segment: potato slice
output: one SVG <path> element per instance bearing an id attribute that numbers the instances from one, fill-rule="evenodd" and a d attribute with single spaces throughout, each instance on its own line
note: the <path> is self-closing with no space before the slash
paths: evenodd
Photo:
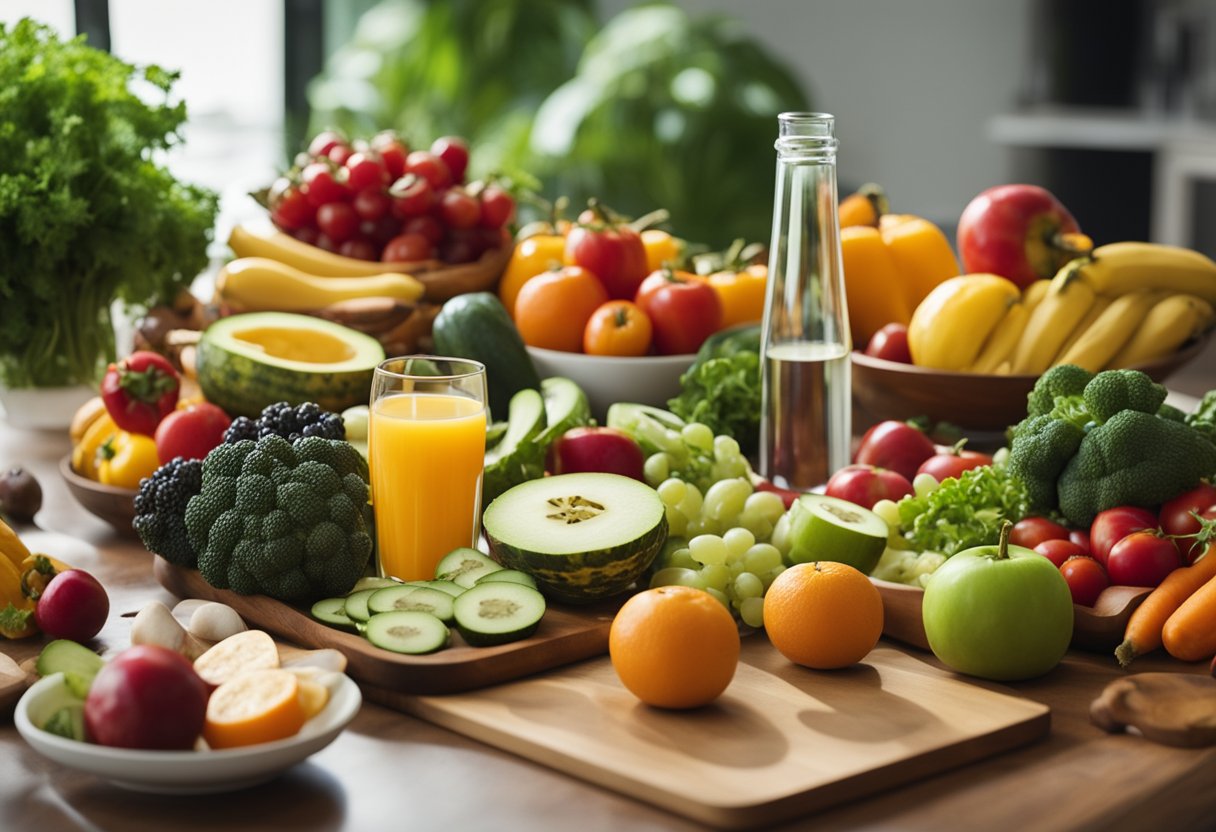
<path id="1" fill-rule="evenodd" d="M 280 661 L 276 645 L 270 635 L 260 630 L 248 630 L 231 636 L 217 643 L 196 659 L 194 665 L 196 672 L 209 684 L 218 686 L 242 674 L 254 671 L 280 668 Z"/>
<path id="2" fill-rule="evenodd" d="M 307 720 L 305 700 L 315 696 L 315 691 L 302 695 L 300 682 L 295 674 L 279 669 L 266 669 L 241 673 L 218 686 L 208 701 L 203 737 L 212 749 L 235 748 L 283 739 L 297 733 Z"/>

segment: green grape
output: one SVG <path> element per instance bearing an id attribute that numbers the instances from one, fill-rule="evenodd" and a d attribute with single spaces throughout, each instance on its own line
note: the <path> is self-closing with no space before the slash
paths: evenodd
<path id="1" fill-rule="evenodd" d="M 738 442 L 732 437 L 724 434 L 714 437 L 712 446 L 715 459 L 719 461 L 732 462 L 742 457 Z"/>
<path id="2" fill-rule="evenodd" d="M 747 498 L 753 491 L 751 484 L 745 479 L 737 477 L 715 482 L 705 494 L 702 513 L 716 520 L 723 521 L 733 521 L 741 512 Z"/>
<path id="3" fill-rule="evenodd" d="M 709 534 L 701 534 L 692 538 L 689 543 L 689 547 L 692 558 L 698 562 L 706 565 L 721 564 L 726 563 L 728 551 L 724 540 L 720 536 Z"/>
<path id="4" fill-rule="evenodd" d="M 790 515 L 787 510 L 775 523 L 771 534 L 769 538 L 769 542 L 780 551 L 783 557 L 787 555 L 790 549 L 789 533 L 790 521 Z"/>
<path id="5" fill-rule="evenodd" d="M 757 597 L 762 596 L 765 590 L 762 578 L 748 571 L 744 571 L 737 576 L 734 581 L 735 596 L 741 599 Z"/>
<path id="6" fill-rule="evenodd" d="M 667 566 L 678 565 L 685 565 L 672 563 L 676 552 L 682 548 L 686 548 L 687 542 L 680 537 L 669 534 L 660 552 L 651 565 L 651 573 Z"/>
<path id="7" fill-rule="evenodd" d="M 709 587 L 704 590 L 721 603 L 728 611 L 732 611 L 731 606 L 731 602 L 724 592 L 713 587 Z"/>
<path id="8" fill-rule="evenodd" d="M 707 588 L 715 588 L 720 591 L 724 591 L 726 587 L 733 579 L 729 568 L 723 564 L 709 564 L 700 569 L 701 578 Z"/>
<path id="9" fill-rule="evenodd" d="M 888 526 L 893 531 L 898 529 L 900 524 L 899 511 L 897 504 L 893 501 L 889 499 L 881 499 L 874 504 L 872 511 L 880 517 Z"/>
<path id="10" fill-rule="evenodd" d="M 744 623 L 751 627 L 759 629 L 763 626 L 763 597 L 750 597 L 743 600 L 740 605 L 739 614 Z"/>
<path id="11" fill-rule="evenodd" d="M 766 592 L 772 583 L 787 567 L 784 564 L 773 568 L 763 575 L 762 575 Z"/>
<path id="12" fill-rule="evenodd" d="M 935 477 L 927 473 L 920 473 L 915 476 L 912 483 L 916 497 L 924 497 L 936 490 L 940 484 Z"/>
<path id="13" fill-rule="evenodd" d="M 701 564 L 692 559 L 690 551 L 686 544 L 674 550 L 668 555 L 665 566 L 686 568 L 696 570 L 700 570 Z"/>
<path id="14" fill-rule="evenodd" d="M 656 489 L 661 499 L 666 506 L 678 508 L 685 498 L 688 486 L 684 481 L 676 478 L 667 478 L 660 483 Z"/>
<path id="15" fill-rule="evenodd" d="M 702 423 L 688 423 L 681 430 L 681 436 L 684 442 L 696 449 L 708 452 L 714 449 L 715 439 L 712 429 Z"/>
<path id="16" fill-rule="evenodd" d="M 685 536 L 687 532 L 689 522 L 687 517 L 676 507 L 669 505 L 665 505 L 665 513 L 668 525 L 668 533 L 679 536 Z"/>
<path id="17" fill-rule="evenodd" d="M 670 567 L 659 570 L 652 576 L 649 584 L 650 588 L 661 586 L 678 585 L 704 589 L 704 585 L 699 573 L 695 570 L 677 567 Z"/>
<path id="18" fill-rule="evenodd" d="M 654 487 L 668 479 L 671 467 L 671 456 L 665 452 L 658 452 L 647 457 L 644 463 L 644 477 L 647 483 Z"/>
<path id="19" fill-rule="evenodd" d="M 754 517 L 765 520 L 770 524 L 775 523 L 785 513 L 785 507 L 781 497 L 772 492 L 762 491 L 756 491 L 749 496 L 745 502 L 741 517 L 745 519 Z"/>
<path id="20" fill-rule="evenodd" d="M 727 562 L 727 566 L 730 570 L 734 578 L 746 571 L 746 567 L 742 558 L 738 558 Z"/>
<path id="21" fill-rule="evenodd" d="M 685 483 L 686 487 L 685 494 L 679 505 L 679 509 L 690 521 L 696 519 L 701 512 L 703 504 L 703 498 L 699 489 L 691 483 Z"/>
<path id="22" fill-rule="evenodd" d="M 738 527 L 734 527 L 725 531 L 723 537 L 730 555 L 735 557 L 742 556 L 749 548 L 755 544 L 755 537 L 752 532 L 744 528 Z"/>
<path id="23" fill-rule="evenodd" d="M 690 538 L 706 534 L 715 534 L 716 532 L 712 523 L 708 523 L 698 515 L 693 519 L 688 521 L 684 535 Z"/>
<path id="24" fill-rule="evenodd" d="M 762 575 L 775 567 L 782 565 L 781 553 L 772 544 L 758 543 L 748 549 L 744 555 L 744 563 L 747 571 L 758 575 Z"/>

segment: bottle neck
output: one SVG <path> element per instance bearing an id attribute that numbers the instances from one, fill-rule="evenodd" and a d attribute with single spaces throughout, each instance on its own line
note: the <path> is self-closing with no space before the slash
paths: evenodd
<path id="1" fill-rule="evenodd" d="M 779 162 L 793 164 L 825 164 L 834 166 L 838 142 L 834 135 L 834 116 L 824 113 L 787 112 L 779 115 L 779 136 L 775 143 Z"/>

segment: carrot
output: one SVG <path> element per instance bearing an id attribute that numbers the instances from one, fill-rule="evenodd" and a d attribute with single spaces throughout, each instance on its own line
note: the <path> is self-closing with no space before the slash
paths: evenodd
<path id="1" fill-rule="evenodd" d="M 1121 666 L 1126 667 L 1137 657 L 1157 649 L 1163 645 L 1163 634 L 1167 621 L 1202 587 L 1207 587 L 1216 576 L 1216 547 L 1210 546 L 1192 566 L 1175 569 L 1149 594 L 1129 618 L 1123 642 L 1116 648 L 1115 655 Z"/>
<path id="2" fill-rule="evenodd" d="M 1166 621 L 1162 633 L 1162 641 L 1168 653 L 1177 659 L 1194 662 L 1212 658 L 1216 651 L 1216 578 L 1212 578 L 1186 600 Z"/>

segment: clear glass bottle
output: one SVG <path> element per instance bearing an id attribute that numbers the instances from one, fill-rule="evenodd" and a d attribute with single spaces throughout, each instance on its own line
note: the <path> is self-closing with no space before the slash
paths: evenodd
<path id="1" fill-rule="evenodd" d="M 832 472 L 849 463 L 851 434 L 850 334 L 841 256 L 835 159 L 838 142 L 833 133 L 834 117 L 823 113 L 786 113 L 779 115 L 779 137 L 776 142 L 777 176 L 761 354 L 763 375 L 760 451 L 760 473 L 780 486 L 804 491 L 824 482 Z"/>

